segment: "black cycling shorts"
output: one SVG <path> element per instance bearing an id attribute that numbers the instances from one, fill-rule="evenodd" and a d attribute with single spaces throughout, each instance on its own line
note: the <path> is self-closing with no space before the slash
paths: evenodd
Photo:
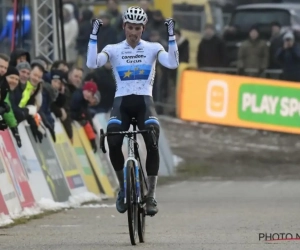
<path id="1" fill-rule="evenodd" d="M 155 110 L 153 99 L 151 96 L 133 95 L 127 95 L 129 96 L 116 97 L 114 100 L 113 108 L 111 112 L 111 116 L 108 124 L 108 128 L 115 127 L 119 127 L 123 131 L 127 131 L 130 126 L 132 118 L 135 118 L 137 121 L 138 129 L 141 130 L 145 129 L 149 125 L 155 125 L 155 127 L 159 127 L 159 123 L 157 118 L 157 114 Z"/>

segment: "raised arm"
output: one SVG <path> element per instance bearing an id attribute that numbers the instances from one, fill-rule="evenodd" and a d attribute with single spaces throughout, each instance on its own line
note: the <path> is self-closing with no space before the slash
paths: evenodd
<path id="1" fill-rule="evenodd" d="M 91 35 L 90 33 L 90 39 L 88 45 L 87 57 L 86 66 L 91 69 L 94 69 L 98 67 L 102 67 L 103 65 L 107 63 L 108 59 L 108 54 L 103 52 L 98 53 L 97 48 L 97 35 L 103 23 L 101 19 L 97 19 L 93 21 L 93 30 Z"/>
<path id="2" fill-rule="evenodd" d="M 169 36 L 169 43 L 168 52 L 167 52 L 163 49 L 158 52 L 158 61 L 164 66 L 170 69 L 175 69 L 178 67 L 179 63 L 179 56 L 178 49 L 175 36 L 174 33 L 175 21 L 172 19 L 167 19 L 165 23 L 165 24 L 167 27 L 168 32 Z"/>

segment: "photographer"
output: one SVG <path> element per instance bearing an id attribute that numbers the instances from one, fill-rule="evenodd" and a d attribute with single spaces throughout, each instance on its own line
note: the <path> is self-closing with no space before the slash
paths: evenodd
<path id="1" fill-rule="evenodd" d="M 288 32 L 284 35 L 283 40 L 283 47 L 278 50 L 277 55 L 277 59 L 282 66 L 283 71 L 282 80 L 291 81 L 295 81 L 299 82 L 300 80 L 300 45 L 295 42 L 295 38 L 293 34 L 294 33 Z"/>

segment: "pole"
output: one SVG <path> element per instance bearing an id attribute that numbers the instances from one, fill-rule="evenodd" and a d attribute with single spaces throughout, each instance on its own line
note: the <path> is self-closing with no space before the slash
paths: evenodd
<path id="1" fill-rule="evenodd" d="M 17 0 L 14 0 L 13 5 L 14 14 L 13 27 L 12 33 L 11 44 L 11 53 L 15 48 L 15 38 L 17 26 L 17 6 L 18 8 Z"/>

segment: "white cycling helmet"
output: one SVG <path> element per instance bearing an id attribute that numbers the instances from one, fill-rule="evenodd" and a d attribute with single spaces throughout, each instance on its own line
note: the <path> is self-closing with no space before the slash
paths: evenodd
<path id="1" fill-rule="evenodd" d="M 134 7 L 130 7 L 124 12 L 123 17 L 123 22 L 125 23 L 127 22 L 137 24 L 141 24 L 145 25 L 147 23 L 148 19 L 147 15 L 143 9 L 137 6 L 132 6 Z"/>

